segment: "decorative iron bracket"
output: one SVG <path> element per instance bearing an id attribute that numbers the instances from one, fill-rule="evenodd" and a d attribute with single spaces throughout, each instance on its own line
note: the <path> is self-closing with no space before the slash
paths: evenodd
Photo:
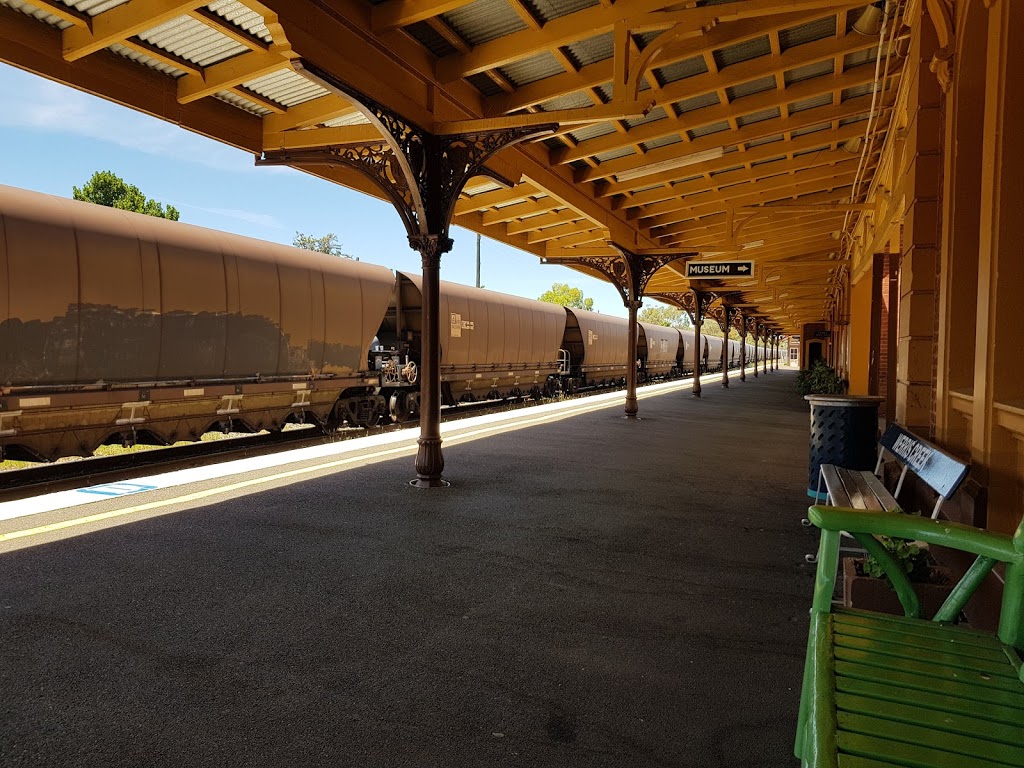
<path id="1" fill-rule="evenodd" d="M 741 311 L 737 308 L 731 307 L 723 302 L 716 306 L 712 307 L 708 310 L 708 317 L 713 318 L 718 324 L 720 329 L 723 333 L 724 337 L 727 337 L 737 315 Z"/>
<path id="2" fill-rule="evenodd" d="M 631 302 L 641 302 L 645 294 L 646 288 L 653 275 L 664 266 L 674 261 L 696 255 L 691 253 L 680 253 L 648 255 L 636 253 L 612 243 L 608 245 L 620 253 L 614 256 L 583 256 L 575 258 L 546 258 L 543 263 L 548 264 L 585 266 L 601 273 L 615 286 L 627 308 Z"/>
<path id="3" fill-rule="evenodd" d="M 557 130 L 557 123 L 448 135 L 435 135 L 391 111 L 371 97 L 353 88 L 326 71 L 306 62 L 304 69 L 323 85 L 351 102 L 381 133 L 381 142 L 354 146 L 336 146 L 316 149 L 267 151 L 256 165 L 288 165 L 298 167 L 334 165 L 350 168 L 371 180 L 384 194 L 398 211 L 413 246 L 412 238 L 435 236 L 450 249 L 449 228 L 457 199 L 467 181 L 474 176 L 488 174 L 484 164 L 500 149 Z"/>

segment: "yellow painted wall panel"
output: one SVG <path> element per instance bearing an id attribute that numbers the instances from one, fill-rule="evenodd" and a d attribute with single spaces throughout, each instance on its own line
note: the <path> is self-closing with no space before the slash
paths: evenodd
<path id="1" fill-rule="evenodd" d="M 870 270 L 851 288 L 851 307 L 849 331 L 850 356 L 849 379 L 849 393 L 855 395 L 869 395 L 869 372 L 872 352 L 871 336 L 872 283 Z"/>

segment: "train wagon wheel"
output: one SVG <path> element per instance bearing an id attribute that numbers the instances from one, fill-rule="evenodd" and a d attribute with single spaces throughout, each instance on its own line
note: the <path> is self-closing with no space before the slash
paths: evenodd
<path id="1" fill-rule="evenodd" d="M 408 420 L 412 414 L 412 410 L 407 393 L 400 391 L 396 391 L 391 395 L 389 403 L 389 411 L 393 422 L 400 423 Z"/>

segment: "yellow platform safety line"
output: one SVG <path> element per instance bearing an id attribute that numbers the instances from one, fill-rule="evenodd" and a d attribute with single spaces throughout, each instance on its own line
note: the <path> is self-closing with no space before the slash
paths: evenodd
<path id="1" fill-rule="evenodd" d="M 286 471 L 263 477 L 251 479 L 171 498 L 53 523 L 32 528 L 0 534 L 0 542 L 36 536 L 107 520 L 229 493 L 238 490 L 289 478 L 323 471 L 359 462 L 367 462 L 384 457 L 413 453 L 415 446 L 404 446 L 301 468 Z M 483 428 L 448 438 L 449 443 L 465 440 L 493 432 L 529 426 L 538 423 L 555 421 L 581 414 L 621 405 L 616 401 L 583 407 L 509 424 L 505 423 Z M 666 392 L 661 392 L 638 394 L 638 397 L 655 396 Z"/>

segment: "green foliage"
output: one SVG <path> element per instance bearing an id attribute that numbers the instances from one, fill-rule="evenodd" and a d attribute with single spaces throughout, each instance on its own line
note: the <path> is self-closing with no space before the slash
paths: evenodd
<path id="1" fill-rule="evenodd" d="M 879 540 L 892 557 L 901 567 L 912 582 L 926 582 L 930 580 L 931 570 L 927 551 L 922 549 L 912 542 L 881 536 Z M 870 554 L 863 565 L 865 575 L 882 579 L 889 580 L 882 567 Z"/>
<path id="2" fill-rule="evenodd" d="M 152 199 L 148 199 L 136 186 L 127 184 L 123 179 L 110 171 L 97 171 L 81 188 L 73 186 L 73 198 L 79 200 L 114 208 L 177 221 L 180 215 L 178 210 L 170 205 L 166 206 Z"/>
<path id="3" fill-rule="evenodd" d="M 331 232 L 319 237 L 299 232 L 296 232 L 293 241 L 293 246 L 304 249 L 358 261 L 359 259 L 343 252 L 341 242 L 335 234 Z"/>
<path id="4" fill-rule="evenodd" d="M 692 323 L 688 315 L 683 310 L 663 305 L 655 305 L 641 308 L 638 317 L 639 321 L 662 326 L 676 328 L 692 328 Z"/>
<path id="5" fill-rule="evenodd" d="M 539 300 L 572 308 L 593 311 L 593 299 L 584 297 L 582 290 L 564 283 L 554 283 L 551 289 L 540 295 Z"/>
<path id="6" fill-rule="evenodd" d="M 846 382 L 823 360 L 819 359 L 810 370 L 802 371 L 797 375 L 796 388 L 799 395 L 818 394 L 842 394 L 846 388 Z"/>

